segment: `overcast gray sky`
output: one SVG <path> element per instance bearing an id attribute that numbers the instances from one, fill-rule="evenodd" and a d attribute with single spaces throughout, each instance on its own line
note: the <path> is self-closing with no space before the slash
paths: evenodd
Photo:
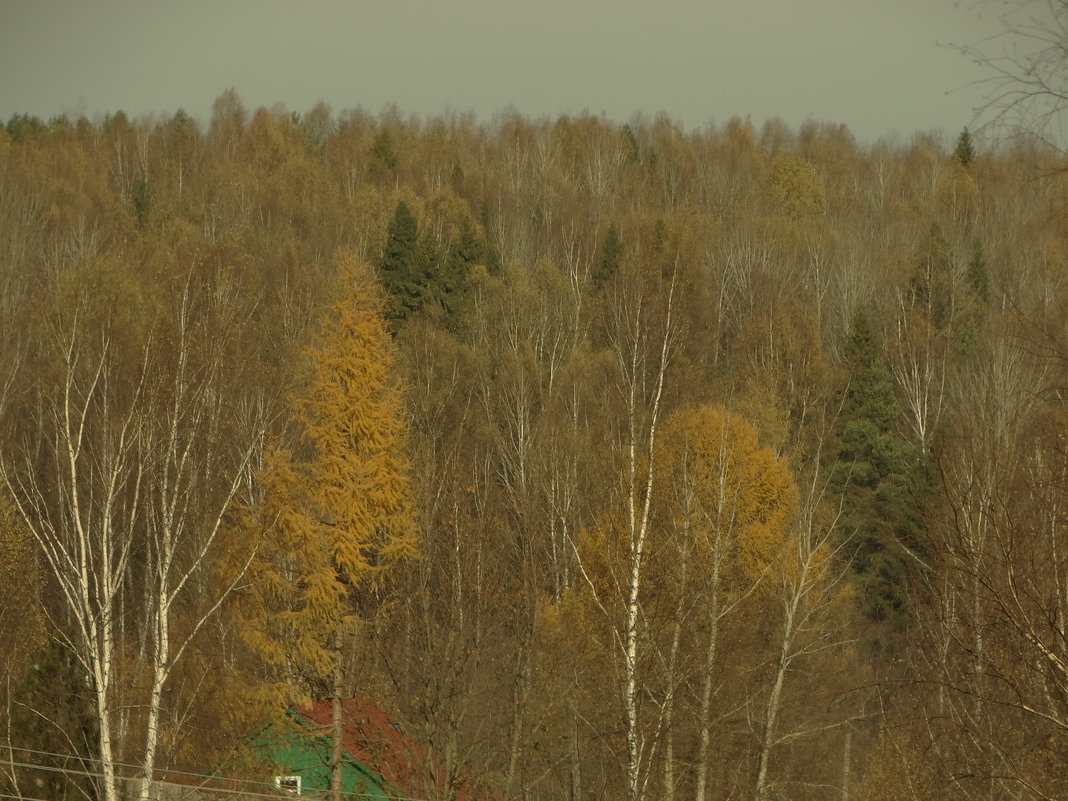
<path id="1" fill-rule="evenodd" d="M 59 113 L 95 115 L 121 109 L 131 116 L 184 110 L 206 122 L 214 98 L 233 86 L 250 109 L 280 103 L 302 113 L 322 99 L 336 111 L 359 106 L 373 112 L 392 102 L 405 114 L 434 115 L 447 110 L 475 112 L 481 120 L 509 107 L 532 118 L 587 111 L 624 122 L 637 112 L 667 114 L 688 128 L 748 115 L 758 124 L 776 115 L 795 127 L 807 119 L 846 123 L 860 141 L 869 142 L 888 134 L 942 129 L 949 138 L 970 122 L 981 95 L 970 83 L 982 75 L 967 59 L 939 43 L 976 41 L 991 31 L 993 19 L 979 17 L 972 4 L 943 0 L 399 0 L 218 0 L 198 2 L 159 0 L 0 0 L 0 121 L 19 111 L 49 118 Z"/>

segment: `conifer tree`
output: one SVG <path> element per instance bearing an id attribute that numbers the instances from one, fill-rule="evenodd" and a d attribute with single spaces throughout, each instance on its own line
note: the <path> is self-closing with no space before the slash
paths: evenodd
<path id="1" fill-rule="evenodd" d="M 975 151 L 971 136 L 966 126 L 959 136 L 953 153 L 962 166 L 968 167 L 975 157 Z"/>
<path id="2" fill-rule="evenodd" d="M 990 302 L 990 286 L 989 273 L 981 240 L 976 239 L 973 244 L 973 253 L 967 269 L 967 277 L 968 287 L 976 298 L 984 305 Z"/>
<path id="3" fill-rule="evenodd" d="M 470 218 L 464 218 L 456 244 L 449 249 L 439 281 L 441 294 L 440 301 L 443 305 L 448 323 L 453 326 L 466 306 L 467 293 L 471 269 L 477 264 L 482 263 L 484 258 L 484 247 Z"/>
<path id="4" fill-rule="evenodd" d="M 339 267 L 345 294 L 330 310 L 314 340 L 306 349 L 308 381 L 290 404 L 303 433 L 299 448 L 271 452 L 263 479 L 263 502 L 255 519 L 262 531 L 262 543 L 252 566 L 254 595 L 247 607 L 246 631 L 253 647 L 278 671 L 287 695 L 330 698 L 335 706 L 335 724 L 340 726 L 340 706 L 343 690 L 343 649 L 359 621 L 359 602 L 365 599 L 383 570 L 416 551 L 416 536 L 409 496 L 401 388 L 393 373 L 393 345 L 382 318 L 383 299 L 369 267 L 344 256 Z M 334 753 L 335 789 L 340 789 L 339 753 Z"/>
<path id="5" fill-rule="evenodd" d="M 910 281 L 910 301 L 921 310 L 936 329 L 943 330 L 952 322 L 953 312 L 953 261 L 949 245 L 946 240 L 939 225 L 932 224 L 921 246 Z"/>
<path id="6" fill-rule="evenodd" d="M 920 512 L 928 484 L 926 463 L 923 454 L 896 430 L 902 414 L 895 398 L 891 373 L 865 313 L 856 314 L 846 355 L 849 377 L 840 419 L 839 444 L 831 478 L 843 497 L 844 531 L 856 531 L 854 566 L 864 588 L 865 613 L 874 620 L 902 618 L 906 612 L 908 572 L 915 560 L 923 556 Z"/>
<path id="7" fill-rule="evenodd" d="M 376 166 L 383 172 L 391 170 L 397 165 L 397 157 L 393 149 L 392 140 L 388 131 L 382 130 L 375 137 L 371 147 L 371 155 Z"/>
<path id="8" fill-rule="evenodd" d="M 956 327 L 954 341 L 957 351 L 961 354 L 968 354 L 982 337 L 990 299 L 990 287 L 988 270 L 981 241 L 977 238 L 973 244 L 972 256 L 968 263 L 965 276 L 967 292 L 961 320 Z"/>
<path id="9" fill-rule="evenodd" d="M 0 631 L 5 647 L 0 655 L 0 698 L 10 688 L 11 680 L 18 681 L 31 664 L 33 656 L 46 644 L 45 616 L 40 597 L 42 585 L 32 538 L 19 517 L 12 501 L 4 487 L 0 487 L 0 551 L 5 557 L 0 563 Z"/>
<path id="10" fill-rule="evenodd" d="M 426 230 L 419 239 L 412 270 L 413 279 L 419 293 L 415 301 L 415 310 L 419 310 L 428 304 L 435 303 L 443 306 L 448 290 L 446 286 L 446 263 L 436 238 L 430 230 Z"/>
<path id="11" fill-rule="evenodd" d="M 381 264 L 381 276 L 388 294 L 385 313 L 391 329 L 395 334 L 409 314 L 420 307 L 425 287 L 421 280 L 417 263 L 419 256 L 418 221 L 406 202 L 400 200 L 390 222 Z"/>
<path id="12" fill-rule="evenodd" d="M 594 287 L 599 288 L 616 273 L 623 257 L 624 245 L 616 227 L 613 223 L 608 229 L 602 243 L 600 258 L 594 268 L 592 276 Z"/>
<path id="13" fill-rule="evenodd" d="M 483 248 L 484 263 L 490 275 L 496 276 L 500 274 L 503 268 L 503 261 L 500 249 L 490 233 L 495 222 L 495 216 L 491 204 L 484 200 L 481 211 L 481 222 L 486 235 Z"/>

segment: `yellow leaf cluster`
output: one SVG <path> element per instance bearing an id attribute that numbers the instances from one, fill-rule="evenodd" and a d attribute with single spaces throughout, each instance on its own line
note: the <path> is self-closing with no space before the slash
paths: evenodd
<path id="1" fill-rule="evenodd" d="M 725 580 L 752 581 L 778 556 L 794 521 L 798 504 L 798 491 L 786 463 L 776 458 L 770 448 L 760 446 L 757 430 L 742 417 L 719 406 L 705 405 L 681 409 L 665 425 L 657 458 L 661 503 L 672 528 L 689 533 L 694 553 L 706 563 L 718 554 L 724 558 Z"/>
<path id="2" fill-rule="evenodd" d="M 262 529 L 262 543 L 252 568 L 259 612 L 249 622 L 270 632 L 266 639 L 284 643 L 282 651 L 262 641 L 260 651 L 269 662 L 284 656 L 287 665 L 298 664 L 303 672 L 326 676 L 336 660 L 337 634 L 354 612 L 354 603 L 381 571 L 417 551 L 417 539 L 410 499 L 402 388 L 394 376 L 392 343 L 382 316 L 382 295 L 369 266 L 344 255 L 338 264 L 344 295 L 330 310 L 306 352 L 308 366 L 306 384 L 291 401 L 294 414 L 301 427 L 303 443 L 294 451 L 277 449 L 268 454 L 261 482 L 263 501 L 255 516 Z"/>
<path id="3" fill-rule="evenodd" d="M 812 164 L 792 152 L 785 152 L 774 160 L 771 166 L 769 185 L 769 194 L 784 216 L 794 219 L 822 214 L 826 204 L 826 195 L 823 180 Z"/>
<path id="4" fill-rule="evenodd" d="M 664 423 L 654 454 L 653 522 L 645 550 L 645 585 L 649 593 L 676 592 L 682 563 L 689 563 L 685 569 L 710 581 L 715 571 L 717 585 L 712 591 L 727 594 L 753 585 L 783 553 L 796 518 L 800 496 L 786 463 L 760 444 L 757 430 L 741 416 L 718 406 L 704 405 L 681 408 Z M 597 526 L 578 535 L 588 602 L 608 613 L 620 612 L 630 575 L 629 530 L 622 505 L 613 505 L 601 517 Z"/>
<path id="5" fill-rule="evenodd" d="M 6 492 L 6 488 L 0 483 L 0 558 L 0 637 L 5 644 L 0 655 L 0 679 L 16 679 L 29 667 L 32 656 L 46 643 L 45 616 L 40 599 L 41 583 L 36 556 L 30 535 L 18 516 L 13 502 Z"/>
<path id="6" fill-rule="evenodd" d="M 939 787 L 933 764 L 928 756 L 920 751 L 916 738 L 910 736 L 908 732 L 896 732 L 883 728 L 871 750 L 857 796 L 864 801 L 888 801 L 902 799 L 913 801 L 924 801 L 946 797 L 943 788 Z"/>

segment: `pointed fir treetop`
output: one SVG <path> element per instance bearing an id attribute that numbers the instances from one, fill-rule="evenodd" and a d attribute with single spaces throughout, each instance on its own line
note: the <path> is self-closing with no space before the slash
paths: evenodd
<path id="1" fill-rule="evenodd" d="M 954 155 L 963 167 L 968 167 L 974 159 L 976 155 L 971 135 L 967 127 L 964 127 L 958 138 L 954 151 Z"/>
<path id="2" fill-rule="evenodd" d="M 953 313 L 953 259 L 950 247 L 939 225 L 934 222 L 930 227 L 926 236 L 921 244 L 910 281 L 909 288 L 912 302 L 924 312 L 930 322 L 938 329 L 943 329 L 950 323 Z"/>
<path id="3" fill-rule="evenodd" d="M 906 554 L 924 552 L 921 513 L 930 482 L 925 455 L 897 431 L 900 413 L 890 370 L 867 314 L 862 310 L 855 315 L 846 354 L 846 366 L 850 374 L 838 426 L 838 446 L 831 472 L 831 485 L 841 494 L 844 527 L 855 532 L 856 548 L 853 563 L 863 590 L 865 613 L 873 620 L 892 619 L 901 624 L 907 609 L 907 578 L 913 567 Z"/>
<path id="4" fill-rule="evenodd" d="M 622 260 L 624 245 L 617 228 L 614 223 L 609 226 L 602 243 L 600 258 L 595 266 L 591 277 L 595 289 L 601 288 L 617 271 Z"/>
<path id="5" fill-rule="evenodd" d="M 990 285 L 989 272 L 984 253 L 984 249 L 980 240 L 976 239 L 973 244 L 973 250 L 972 257 L 968 264 L 967 275 L 968 286 L 974 295 L 984 304 L 990 303 Z"/>
<path id="6" fill-rule="evenodd" d="M 389 225 L 380 268 L 382 281 L 387 291 L 386 316 L 394 333 L 398 330 L 405 319 L 420 306 L 426 284 L 419 271 L 419 244 L 417 219 L 408 204 L 402 200 L 397 205 Z"/>

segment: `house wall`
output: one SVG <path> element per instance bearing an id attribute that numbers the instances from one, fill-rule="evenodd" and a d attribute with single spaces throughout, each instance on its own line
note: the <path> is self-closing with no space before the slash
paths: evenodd
<path id="1" fill-rule="evenodd" d="M 328 738 L 296 730 L 291 732 L 277 733 L 264 733 L 254 746 L 259 756 L 275 764 L 278 775 L 300 775 L 302 779 L 302 795 L 310 795 L 329 790 L 331 777 L 330 762 L 333 748 Z M 380 779 L 346 753 L 344 757 L 342 785 L 344 792 L 354 801 L 386 801 L 389 797 Z"/>

